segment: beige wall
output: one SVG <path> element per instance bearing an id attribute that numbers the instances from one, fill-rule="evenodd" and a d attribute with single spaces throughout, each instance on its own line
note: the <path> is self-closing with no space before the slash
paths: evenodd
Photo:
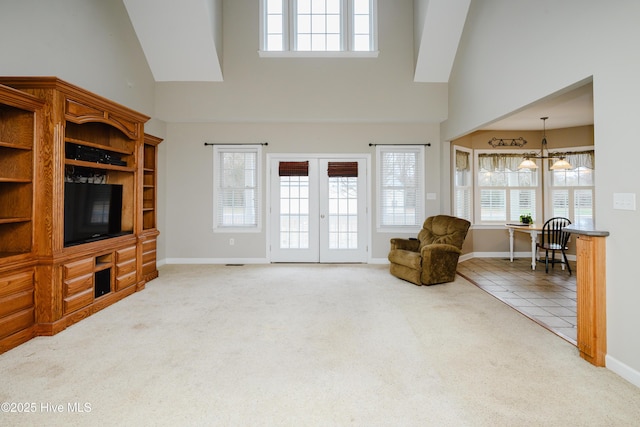
<path id="1" fill-rule="evenodd" d="M 447 85 L 443 83 L 414 83 L 413 26 L 413 0 L 378 1 L 379 58 L 260 58 L 258 54 L 259 42 L 259 2 L 255 0 L 226 0 L 224 6 L 223 69 L 224 83 L 158 83 L 157 88 L 157 117 L 169 122 L 291 122 L 358 123 L 365 122 L 388 123 L 440 123 L 447 116 Z"/>
<path id="2" fill-rule="evenodd" d="M 166 164 L 168 203 L 166 207 L 168 226 L 164 235 L 167 242 L 167 259 L 171 262 L 211 262 L 229 260 L 264 261 L 268 260 L 267 245 L 268 203 L 265 190 L 263 200 L 263 230 L 259 233 L 213 233 L 213 156 L 211 147 L 205 147 L 203 142 L 230 143 L 251 143 L 268 142 L 268 146 L 264 147 L 264 155 L 282 153 L 300 153 L 335 154 L 346 153 L 370 155 L 371 161 L 368 168 L 372 186 L 375 185 L 375 148 L 368 146 L 370 142 L 394 144 L 422 142 L 439 138 L 438 125 L 422 124 L 404 124 L 268 123 L 172 123 L 168 125 L 167 156 L 171 161 Z M 372 225 L 371 232 L 370 259 L 386 259 L 389 247 L 389 238 L 399 236 L 415 236 L 418 230 L 411 234 L 379 233 L 375 230 L 376 209 L 369 210 Z M 426 148 L 426 160 L 427 164 L 425 181 L 426 191 L 439 194 L 440 155 L 438 143 Z M 439 198 L 434 201 L 427 201 L 427 214 L 436 214 L 442 211 Z M 376 198 L 375 188 L 371 188 L 370 206 L 375 206 Z M 262 176 L 264 186 L 268 185 L 268 172 L 264 170 Z M 234 238 L 234 246 L 229 246 L 229 238 Z"/>

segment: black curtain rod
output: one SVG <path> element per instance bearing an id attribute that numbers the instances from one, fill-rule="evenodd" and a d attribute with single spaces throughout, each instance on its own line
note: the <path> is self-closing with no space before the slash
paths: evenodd
<path id="1" fill-rule="evenodd" d="M 205 146 L 225 145 L 260 145 L 267 146 L 268 144 L 268 142 L 260 143 L 211 143 L 205 142 L 204 145 Z"/>
<path id="2" fill-rule="evenodd" d="M 431 146 L 431 143 L 426 143 L 400 144 L 381 144 L 369 143 L 369 146 L 379 146 L 377 145 L 386 146 L 391 146 L 396 145 L 400 146 L 411 145 L 416 145 Z"/>

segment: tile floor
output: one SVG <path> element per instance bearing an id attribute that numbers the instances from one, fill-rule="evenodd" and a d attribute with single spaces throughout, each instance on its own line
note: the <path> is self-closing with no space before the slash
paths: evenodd
<path id="1" fill-rule="evenodd" d="M 531 258 L 517 258 L 511 263 L 508 258 L 474 258 L 458 263 L 458 274 L 507 304 L 547 329 L 575 345 L 577 341 L 576 316 L 576 291 L 575 262 L 570 261 L 572 272 L 571 276 L 557 264 L 553 269 L 549 267 L 549 274 L 545 273 L 544 263 L 538 264 L 535 271 L 531 269 Z"/>

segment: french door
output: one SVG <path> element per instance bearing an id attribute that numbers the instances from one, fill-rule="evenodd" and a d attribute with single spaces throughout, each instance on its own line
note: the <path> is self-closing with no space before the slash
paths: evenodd
<path id="1" fill-rule="evenodd" d="M 270 169 L 270 256 L 272 262 L 367 262 L 368 225 L 366 198 L 367 191 L 366 186 L 367 158 L 336 158 L 314 157 L 298 158 L 275 158 L 271 160 Z"/>

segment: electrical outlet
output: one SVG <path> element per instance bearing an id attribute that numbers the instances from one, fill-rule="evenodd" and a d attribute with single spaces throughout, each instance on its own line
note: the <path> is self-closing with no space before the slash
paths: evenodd
<path id="1" fill-rule="evenodd" d="M 234 238 L 230 238 L 229 241 L 229 245 L 233 246 L 235 243 L 235 242 Z"/>
<path id="2" fill-rule="evenodd" d="M 627 210 L 636 211 L 636 197 L 635 193 L 613 193 L 613 208 L 619 210 Z"/>

